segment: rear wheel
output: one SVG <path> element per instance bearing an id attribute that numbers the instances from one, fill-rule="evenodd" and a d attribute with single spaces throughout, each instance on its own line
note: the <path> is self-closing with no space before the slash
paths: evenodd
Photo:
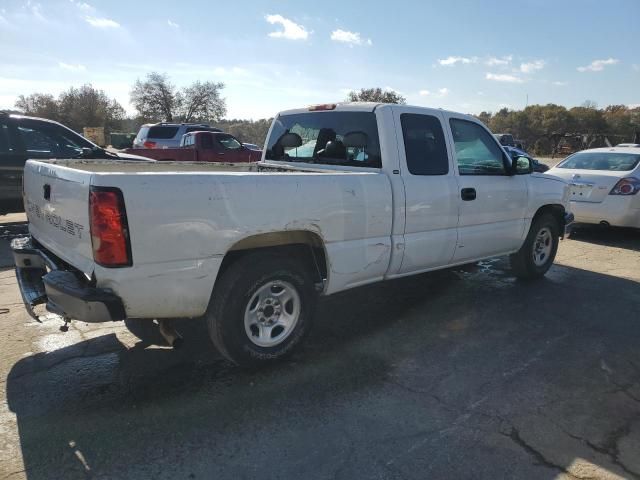
<path id="1" fill-rule="evenodd" d="M 553 263 L 557 252 L 559 241 L 559 226 L 556 218 L 552 215 L 547 213 L 535 218 L 531 225 L 530 230 L 524 243 L 520 250 L 516 253 L 510 256 L 510 262 L 516 277 L 524 279 L 532 279 L 539 278 L 545 275 Z"/>
<path id="2" fill-rule="evenodd" d="M 302 265 L 294 259 L 280 255 L 257 253 L 245 256 L 230 266 L 216 284 L 206 316 L 210 336 L 217 349 L 227 358 L 237 364 L 248 367 L 254 367 L 280 359 L 291 353 L 310 328 L 315 308 L 316 297 L 312 277 Z"/>

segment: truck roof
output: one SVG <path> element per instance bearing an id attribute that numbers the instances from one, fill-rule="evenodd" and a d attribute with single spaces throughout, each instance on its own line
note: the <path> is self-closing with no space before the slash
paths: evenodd
<path id="1" fill-rule="evenodd" d="M 402 105 L 385 103 L 371 102 L 337 102 L 318 105 L 311 105 L 306 107 L 281 111 L 278 115 L 285 115 L 305 113 L 313 111 L 339 111 L 372 112 L 380 107 L 406 107 L 414 109 L 429 110 L 435 109 L 435 107 L 429 107 L 413 105 Z M 439 110 L 448 113 L 453 113 L 467 117 L 472 117 L 469 115 L 457 112 L 436 108 Z M 329 108 L 325 109 L 321 108 L 312 111 L 312 107 L 319 107 L 328 106 L 333 107 L 335 104 L 335 108 Z"/>

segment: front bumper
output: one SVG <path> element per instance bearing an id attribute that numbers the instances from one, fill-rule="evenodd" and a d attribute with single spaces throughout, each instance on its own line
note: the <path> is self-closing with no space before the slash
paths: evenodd
<path id="1" fill-rule="evenodd" d="M 25 237 L 12 240 L 11 247 L 14 257 L 16 276 L 27 312 L 36 320 L 41 321 L 34 309 L 38 304 L 46 304 L 46 309 L 66 319 L 74 319 L 94 323 L 122 320 L 126 317 L 123 301 L 110 290 L 92 287 L 82 275 L 68 267 L 64 263 L 48 252 L 30 237 Z"/>

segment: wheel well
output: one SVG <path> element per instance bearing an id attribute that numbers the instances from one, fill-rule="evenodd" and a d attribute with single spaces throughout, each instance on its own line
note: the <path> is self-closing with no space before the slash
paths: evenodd
<path id="1" fill-rule="evenodd" d="M 229 266 L 247 254 L 259 252 L 281 254 L 296 258 L 312 273 L 316 282 L 321 282 L 328 277 L 327 258 L 323 240 L 318 234 L 308 231 L 285 231 L 283 232 L 273 232 L 255 235 L 242 239 L 231 247 L 224 257 L 217 278 L 221 277 Z"/>
<path id="2" fill-rule="evenodd" d="M 565 210 L 563 206 L 558 204 L 552 204 L 548 205 L 545 205 L 539 208 L 536 212 L 532 220 L 532 223 L 540 216 L 544 214 L 549 213 L 554 216 L 558 224 L 560 236 L 561 238 L 564 237 L 565 217 Z"/>

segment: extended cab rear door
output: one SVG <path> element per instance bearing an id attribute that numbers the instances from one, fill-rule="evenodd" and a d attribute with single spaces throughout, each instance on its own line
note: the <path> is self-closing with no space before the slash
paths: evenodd
<path id="1" fill-rule="evenodd" d="M 435 268 L 450 263 L 455 251 L 457 236 L 459 202 L 458 197 L 458 186 L 454 173 L 453 160 L 445 134 L 444 117 L 440 111 L 400 106 L 394 106 L 394 113 L 400 162 L 404 184 L 406 213 L 404 242 L 405 246 L 400 273 L 408 273 Z"/>

